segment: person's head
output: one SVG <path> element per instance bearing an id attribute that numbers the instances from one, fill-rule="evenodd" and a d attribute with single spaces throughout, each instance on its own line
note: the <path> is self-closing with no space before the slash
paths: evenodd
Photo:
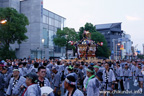
<path id="1" fill-rule="evenodd" d="M 22 68 L 23 67 L 23 63 L 21 62 L 18 63 L 19 68 Z"/>
<path id="2" fill-rule="evenodd" d="M 38 68 L 39 67 L 39 63 L 35 62 L 34 64 L 34 68 Z"/>
<path id="3" fill-rule="evenodd" d="M 8 67 L 4 66 L 2 69 L 2 74 L 6 74 L 8 69 Z"/>
<path id="4" fill-rule="evenodd" d="M 26 67 L 27 63 L 28 62 L 23 62 L 23 66 Z"/>
<path id="5" fill-rule="evenodd" d="M 56 74 L 57 72 L 57 71 L 56 67 L 52 67 L 52 72 Z"/>
<path id="6" fill-rule="evenodd" d="M 38 78 L 37 74 L 32 72 L 33 73 L 29 73 L 26 77 L 26 85 L 28 86 L 32 84 L 36 84 L 38 80 Z"/>
<path id="7" fill-rule="evenodd" d="M 68 73 L 72 73 L 74 69 L 73 66 L 69 65 L 68 69 L 67 67 Z"/>
<path id="8" fill-rule="evenodd" d="M 107 63 L 105 63 L 105 69 L 109 69 L 109 64 Z"/>
<path id="9" fill-rule="evenodd" d="M 100 81 L 102 81 L 102 77 L 103 73 L 102 72 L 98 72 L 97 74 L 96 72 L 96 78 Z"/>
<path id="10" fill-rule="evenodd" d="M 84 65 L 84 61 L 81 61 L 81 65 Z"/>
<path id="11" fill-rule="evenodd" d="M 134 61 L 131 62 L 133 63 L 131 64 L 136 65 L 136 62 Z"/>
<path id="12" fill-rule="evenodd" d="M 116 63 L 116 66 L 120 65 L 119 64 L 118 60 Z"/>
<path id="13" fill-rule="evenodd" d="M 95 72 L 98 72 L 99 68 L 100 67 L 95 65 L 94 68 Z"/>
<path id="14" fill-rule="evenodd" d="M 101 64 L 103 63 L 99 62 L 98 63 L 97 65 L 101 67 Z"/>
<path id="15" fill-rule="evenodd" d="M 91 65 L 93 68 L 94 64 L 95 63 L 90 63 L 90 67 Z"/>
<path id="16" fill-rule="evenodd" d="M 57 65 L 61 65 L 61 61 L 57 61 Z"/>
<path id="17" fill-rule="evenodd" d="M 125 69 L 128 69 L 128 64 L 126 62 L 125 67 Z"/>
<path id="18" fill-rule="evenodd" d="M 46 75 L 46 68 L 43 66 L 42 66 L 38 68 L 38 76 L 44 78 Z"/>
<path id="19" fill-rule="evenodd" d="M 138 64 L 138 68 L 141 69 L 142 67 L 142 65 L 140 64 Z"/>
<path id="20" fill-rule="evenodd" d="M 66 77 L 64 84 L 65 89 L 74 88 L 75 88 L 76 82 L 76 80 L 74 76 L 70 75 Z"/>
<path id="21" fill-rule="evenodd" d="M 16 66 L 13 70 L 13 77 L 15 77 L 19 76 L 19 70 Z"/>
<path id="22" fill-rule="evenodd" d="M 95 71 L 93 67 L 89 66 L 87 69 L 87 76 L 89 77 L 95 74 Z"/>

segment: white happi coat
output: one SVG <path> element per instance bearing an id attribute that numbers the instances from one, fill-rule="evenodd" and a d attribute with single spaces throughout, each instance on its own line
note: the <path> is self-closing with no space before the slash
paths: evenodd
<path id="1" fill-rule="evenodd" d="M 32 84 L 34 85 L 30 85 L 27 89 L 24 95 L 25 96 L 41 96 L 41 91 L 40 87 L 36 84 Z"/>

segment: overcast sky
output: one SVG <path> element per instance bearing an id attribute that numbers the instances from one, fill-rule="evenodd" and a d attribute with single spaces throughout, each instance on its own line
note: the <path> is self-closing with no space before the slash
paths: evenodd
<path id="1" fill-rule="evenodd" d="M 142 45 L 144 42 L 144 0 L 44 0 L 44 8 L 45 8 L 66 18 L 66 27 L 75 28 L 75 29 L 77 32 L 82 25 L 83 27 L 86 22 L 89 22 L 95 25 L 98 24 L 111 23 L 122 22 L 122 31 L 123 29 L 126 33 L 131 35 L 131 37 L 134 47 L 137 43 L 138 45 L 138 47 L 137 48 L 142 51 Z"/>

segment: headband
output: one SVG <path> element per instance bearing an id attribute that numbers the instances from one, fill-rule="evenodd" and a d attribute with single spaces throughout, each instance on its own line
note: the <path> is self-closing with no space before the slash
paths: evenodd
<path id="1" fill-rule="evenodd" d="M 95 72 L 89 69 L 87 69 L 87 71 L 92 73 Z"/>
<path id="2" fill-rule="evenodd" d="M 15 69 L 12 71 L 19 71 L 19 69 Z"/>
<path id="3" fill-rule="evenodd" d="M 94 66 L 94 68 L 99 68 L 99 66 Z"/>
<path id="4" fill-rule="evenodd" d="M 69 81 L 66 77 L 65 81 L 70 84 L 72 85 L 76 85 L 76 82 L 73 82 Z"/>

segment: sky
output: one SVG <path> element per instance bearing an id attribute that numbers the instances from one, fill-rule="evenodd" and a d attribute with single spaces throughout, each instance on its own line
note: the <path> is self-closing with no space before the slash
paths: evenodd
<path id="1" fill-rule="evenodd" d="M 131 35 L 131 39 L 133 42 L 133 46 L 136 46 L 138 43 L 138 45 L 137 49 L 141 50 L 143 53 L 142 48 L 142 44 L 144 44 L 144 21 L 144 0 L 44 0 L 44 8 L 48 9 L 49 10 L 66 18 L 65 27 L 74 28 L 75 28 L 76 31 L 78 31 L 80 27 L 84 26 L 87 22 L 95 25 L 99 24 L 112 23 L 122 22 L 122 31 L 123 29 L 126 33 Z"/>

